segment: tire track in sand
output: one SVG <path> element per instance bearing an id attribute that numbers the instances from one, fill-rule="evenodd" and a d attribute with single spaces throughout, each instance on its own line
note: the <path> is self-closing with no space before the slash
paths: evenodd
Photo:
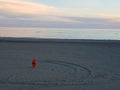
<path id="1" fill-rule="evenodd" d="M 91 75 L 91 70 L 86 67 L 82 66 L 78 64 L 67 62 L 54 60 L 43 60 L 45 61 L 41 60 L 37 62 L 40 62 L 45 63 L 56 64 L 65 66 L 71 68 L 76 71 L 79 69 L 83 69 L 83 70 L 87 71 L 88 75 Z"/>
<path id="2" fill-rule="evenodd" d="M 3 81 L 4 80 L 0 81 L 0 84 L 4 84 L 15 85 L 33 85 L 48 86 L 65 86 L 63 85 L 67 86 L 72 85 L 76 85 L 85 84 L 81 82 L 80 81 L 78 82 L 74 80 L 75 81 L 61 81 L 63 80 L 54 82 L 51 81 L 49 82 L 45 82 L 41 81 L 39 82 L 35 82 L 21 81 L 9 81 L 10 78 L 14 77 L 14 75 L 9 75 L 11 76 L 7 77 L 7 80 Z M 78 64 L 67 62 L 63 61 L 51 60 L 40 60 L 37 62 L 44 63 L 52 64 L 55 65 L 53 64 L 58 65 L 61 67 L 62 66 L 72 69 L 72 70 L 77 73 L 74 74 L 81 72 L 78 70 L 84 70 L 82 71 L 86 72 L 87 76 L 86 78 L 90 76 L 91 74 L 91 70 L 89 68 L 82 66 Z"/>

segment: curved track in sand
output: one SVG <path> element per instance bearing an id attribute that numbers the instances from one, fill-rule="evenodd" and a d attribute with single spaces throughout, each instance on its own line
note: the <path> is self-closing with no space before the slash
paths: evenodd
<path id="1" fill-rule="evenodd" d="M 54 69 L 55 70 L 48 69 L 50 70 L 43 69 L 45 70 L 44 73 L 41 71 L 40 70 L 41 67 L 35 67 L 34 72 L 32 68 L 26 69 L 22 70 L 24 71 L 19 72 L 19 68 L 17 73 L 12 74 L 7 77 L 5 78 L 7 79 L 0 80 L 0 84 L 18 85 L 34 85 L 49 86 L 53 86 L 70 85 L 77 85 L 84 84 L 83 81 L 84 79 L 88 78 L 91 74 L 91 70 L 88 68 L 78 64 L 62 61 L 52 60 L 40 60 L 39 59 L 38 64 L 40 66 L 39 64 L 44 65 L 42 66 L 47 65 L 45 66 L 49 65 L 49 68 L 53 67 Z M 34 77 L 37 79 L 34 79 L 33 75 L 30 74 L 34 74 L 35 72 L 37 77 Z M 53 78 L 51 74 L 51 77 L 48 77 L 51 73 L 56 75 L 54 75 Z M 41 79 L 42 76 L 38 75 L 39 74 L 43 74 L 43 79 L 42 77 Z M 59 68 L 59 72 L 58 70 Z"/>
<path id="2" fill-rule="evenodd" d="M 65 66 L 70 68 L 74 70 L 83 69 L 87 72 L 88 72 L 88 75 L 91 75 L 91 70 L 86 67 L 82 66 L 78 64 L 67 62 L 62 61 L 48 60 L 43 60 L 45 61 L 42 60 L 38 62 L 40 62 L 45 63 L 56 64 Z"/>

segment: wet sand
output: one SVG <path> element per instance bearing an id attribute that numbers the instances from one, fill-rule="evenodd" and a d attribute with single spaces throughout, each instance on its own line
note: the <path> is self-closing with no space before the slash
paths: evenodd
<path id="1" fill-rule="evenodd" d="M 35 41 L 33 40 L 23 41 L 23 38 L 21 41 L 13 40 L 4 40 L 3 37 L 0 41 L 0 90 L 74 90 L 72 89 L 79 90 L 120 90 L 120 84 L 119 86 L 120 80 L 120 41 L 96 41 L 86 40 L 88 41 L 80 40 L 43 40 Z M 36 68 L 32 68 L 32 61 L 33 57 L 37 59 L 37 63 Z"/>

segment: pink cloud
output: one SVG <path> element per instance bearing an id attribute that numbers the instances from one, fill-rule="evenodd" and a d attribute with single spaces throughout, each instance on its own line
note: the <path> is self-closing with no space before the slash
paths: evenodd
<path id="1" fill-rule="evenodd" d="M 51 6 L 46 5 L 44 4 L 40 4 L 29 2 L 22 0 L 0 0 L 0 11 L 4 12 L 2 13 L 16 14 L 22 14 L 37 15 L 47 15 L 53 13 L 53 12 L 56 13 L 58 12 L 58 8 Z"/>
<path id="2" fill-rule="evenodd" d="M 43 26 L 42 24 L 46 25 L 47 22 L 48 26 L 51 24 L 51 26 L 54 25 L 58 24 L 58 27 L 60 24 L 66 27 L 71 27 L 69 26 L 78 27 L 105 27 L 106 24 L 108 28 L 109 27 L 113 24 L 115 28 L 120 26 L 120 15 L 115 15 L 104 13 L 92 13 L 87 11 L 87 9 L 82 10 L 80 9 L 62 9 L 52 6 L 47 5 L 45 4 L 29 2 L 24 0 L 0 0 L 0 25 L 3 26 L 7 24 L 9 25 L 7 26 L 11 26 L 11 24 L 16 26 L 16 22 L 23 22 L 20 24 L 24 26 L 22 23 L 25 22 L 27 23 L 26 25 L 31 26 L 31 25 L 36 26 L 37 23 L 37 27 L 38 26 L 42 25 Z M 29 23 L 31 24 L 28 25 L 28 24 Z M 12 22 L 14 23 L 11 23 Z"/>
<path id="3" fill-rule="evenodd" d="M 74 20 L 59 17 L 57 17 L 62 15 L 62 10 L 58 8 L 52 6 L 44 5 L 46 4 L 36 3 L 30 2 L 22 0 L 0 0 L 0 11 L 1 15 L 3 15 L 0 19 L 4 17 L 3 16 L 7 16 L 9 15 L 16 18 L 18 21 L 18 19 L 25 20 L 44 21 L 60 22 L 69 23 L 75 23 L 78 21 L 72 21 Z M 16 15 L 18 15 L 21 17 L 16 17 Z M 27 15 L 27 17 L 23 17 L 26 15 Z M 30 16 L 32 17 L 29 17 Z"/>

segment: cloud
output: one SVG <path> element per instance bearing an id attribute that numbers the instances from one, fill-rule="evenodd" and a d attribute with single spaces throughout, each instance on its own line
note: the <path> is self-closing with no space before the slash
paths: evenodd
<path id="1" fill-rule="evenodd" d="M 40 3 L 36 3 L 30 2 L 23 0 L 0 0 L 0 27 L 6 27 L 10 26 L 15 27 L 60 27 L 65 28 L 63 27 L 74 28 L 120 28 L 120 16 L 118 15 L 107 14 L 99 13 L 94 13 L 89 11 L 89 8 L 77 9 L 69 9 L 59 8 L 55 7 Z"/>
<path id="2" fill-rule="evenodd" d="M 51 22 L 51 21 L 54 22 L 52 21 L 56 22 L 71 23 L 75 23 L 75 21 L 72 21 L 72 20 L 59 17 L 60 16 L 62 15 L 62 10 L 61 10 L 58 8 L 51 6 L 45 5 L 45 4 L 29 2 L 24 0 L 0 0 L 0 16 L 1 14 L 0 19 L 6 19 L 5 18 L 5 17 L 9 19 L 9 20 L 11 19 L 22 20 L 26 21 L 24 20 L 29 20 L 27 21 L 31 20 L 35 21 L 35 20 Z M 4 18 L 3 17 L 4 15 Z"/>
<path id="3" fill-rule="evenodd" d="M 70 22 L 69 20 L 80 22 L 81 23 L 75 23 L 77 22 L 73 23 L 74 22 L 70 23 L 63 22 L 63 20 L 61 22 L 57 20 L 51 21 L 53 20 L 43 20 L 45 19 L 41 20 L 43 19 L 39 20 L 32 19 L 30 20 L 31 19 L 26 20 L 26 18 L 19 19 L 15 19 L 9 20 L 11 19 L 1 20 L 0 22 L 0 26 L 7 27 L 40 27 L 44 28 L 42 27 L 55 28 L 120 28 L 120 23 L 118 22 L 114 23 L 109 21 L 112 19 L 97 18 L 92 18 L 78 17 L 62 17 L 64 16 L 61 17 L 59 17 L 63 19 L 64 18 L 65 21 L 65 19 L 68 20 Z"/>
<path id="4" fill-rule="evenodd" d="M 113 25 L 111 24 L 116 24 L 120 25 L 120 15 L 118 14 L 99 14 L 99 18 L 100 17 L 107 20 L 107 24 L 109 25 L 109 24 Z"/>
<path id="5" fill-rule="evenodd" d="M 58 9 L 54 7 L 43 4 L 39 4 L 25 1 L 21 0 L 0 0 L 0 11 L 3 13 L 8 14 L 6 13 L 13 14 L 20 14 L 24 15 L 22 14 L 31 15 L 53 15 L 53 11 L 55 13 L 57 13 Z"/>
<path id="6" fill-rule="evenodd" d="M 5 17 L 5 16 L 0 16 L 0 20 L 8 19 Z"/>

